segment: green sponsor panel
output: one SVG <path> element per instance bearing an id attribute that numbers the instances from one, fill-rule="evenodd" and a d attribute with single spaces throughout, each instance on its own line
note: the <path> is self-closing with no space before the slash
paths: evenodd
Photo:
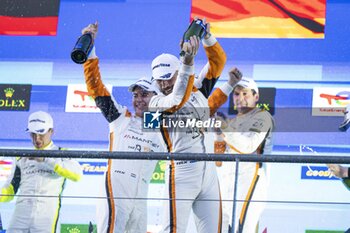
<path id="1" fill-rule="evenodd" d="M 61 228 L 60 233 L 89 233 L 89 224 L 61 224 Z M 95 224 L 93 226 L 93 233 L 97 233 L 97 228 Z"/>
<path id="2" fill-rule="evenodd" d="M 152 176 L 150 183 L 157 184 L 163 184 L 165 183 L 165 179 L 164 174 L 166 169 L 166 165 L 167 163 L 168 162 L 160 160 L 162 161 L 158 161 L 158 162 L 155 167 L 155 169 Z"/>
<path id="3" fill-rule="evenodd" d="M 305 233 L 344 233 L 345 231 L 346 230 L 341 231 L 337 230 L 306 230 Z"/>

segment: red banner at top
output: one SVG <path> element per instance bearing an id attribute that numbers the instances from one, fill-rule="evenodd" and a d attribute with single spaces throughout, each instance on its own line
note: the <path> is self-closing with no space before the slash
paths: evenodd
<path id="1" fill-rule="evenodd" d="M 197 16 L 201 18 L 206 18 L 211 24 L 212 32 L 219 37 L 236 37 L 259 38 L 324 38 L 326 0 L 192 0 L 191 18 Z"/>
<path id="2" fill-rule="evenodd" d="M 0 35 L 56 35 L 57 33 L 58 16 L 59 6 L 60 0 L 49 0 L 51 1 L 43 0 L 0 0 Z"/>

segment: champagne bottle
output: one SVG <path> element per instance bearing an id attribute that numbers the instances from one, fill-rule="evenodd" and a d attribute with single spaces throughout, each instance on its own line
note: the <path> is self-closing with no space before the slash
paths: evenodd
<path id="1" fill-rule="evenodd" d="M 189 39 L 190 37 L 195 35 L 199 37 L 201 39 L 203 39 L 207 32 L 206 31 L 206 25 L 204 25 L 202 20 L 200 19 L 195 19 L 197 20 L 193 20 L 185 32 L 183 36 L 183 42 L 181 43 L 189 41 Z M 183 51 L 181 51 L 180 56 L 182 56 L 186 53 Z"/>
<path id="2" fill-rule="evenodd" d="M 71 58 L 74 62 L 78 64 L 82 64 L 86 62 L 91 51 L 94 45 L 93 44 L 93 37 L 91 33 L 86 33 L 84 34 L 78 38 L 78 40 L 75 45 L 71 53 Z"/>

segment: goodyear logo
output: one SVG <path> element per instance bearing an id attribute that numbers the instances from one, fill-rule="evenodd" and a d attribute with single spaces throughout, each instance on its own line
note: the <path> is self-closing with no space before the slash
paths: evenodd
<path id="1" fill-rule="evenodd" d="M 79 162 L 82 168 L 84 176 L 85 175 L 103 175 L 107 170 L 107 163 L 105 162 L 88 162 L 84 161 L 86 162 Z"/>
<path id="2" fill-rule="evenodd" d="M 302 166 L 301 173 L 301 179 L 307 179 L 326 180 L 339 180 L 339 178 L 335 177 L 329 169 L 325 166 Z"/>

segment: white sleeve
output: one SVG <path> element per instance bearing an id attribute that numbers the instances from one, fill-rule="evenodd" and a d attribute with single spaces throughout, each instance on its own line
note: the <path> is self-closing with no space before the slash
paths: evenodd
<path id="1" fill-rule="evenodd" d="M 94 45 L 93 48 L 91 50 L 89 56 L 88 54 L 88 59 L 94 59 L 98 58 L 96 54 L 96 50 Z"/>
<path id="2" fill-rule="evenodd" d="M 209 38 L 208 39 L 204 39 L 203 38 L 202 43 L 205 47 L 209 47 L 214 45 L 217 41 L 217 39 L 211 34 Z"/>
<path id="3" fill-rule="evenodd" d="M 227 83 L 225 83 L 221 86 L 218 88 L 227 96 L 229 96 L 232 91 L 233 91 L 233 87 L 226 82 Z"/>

